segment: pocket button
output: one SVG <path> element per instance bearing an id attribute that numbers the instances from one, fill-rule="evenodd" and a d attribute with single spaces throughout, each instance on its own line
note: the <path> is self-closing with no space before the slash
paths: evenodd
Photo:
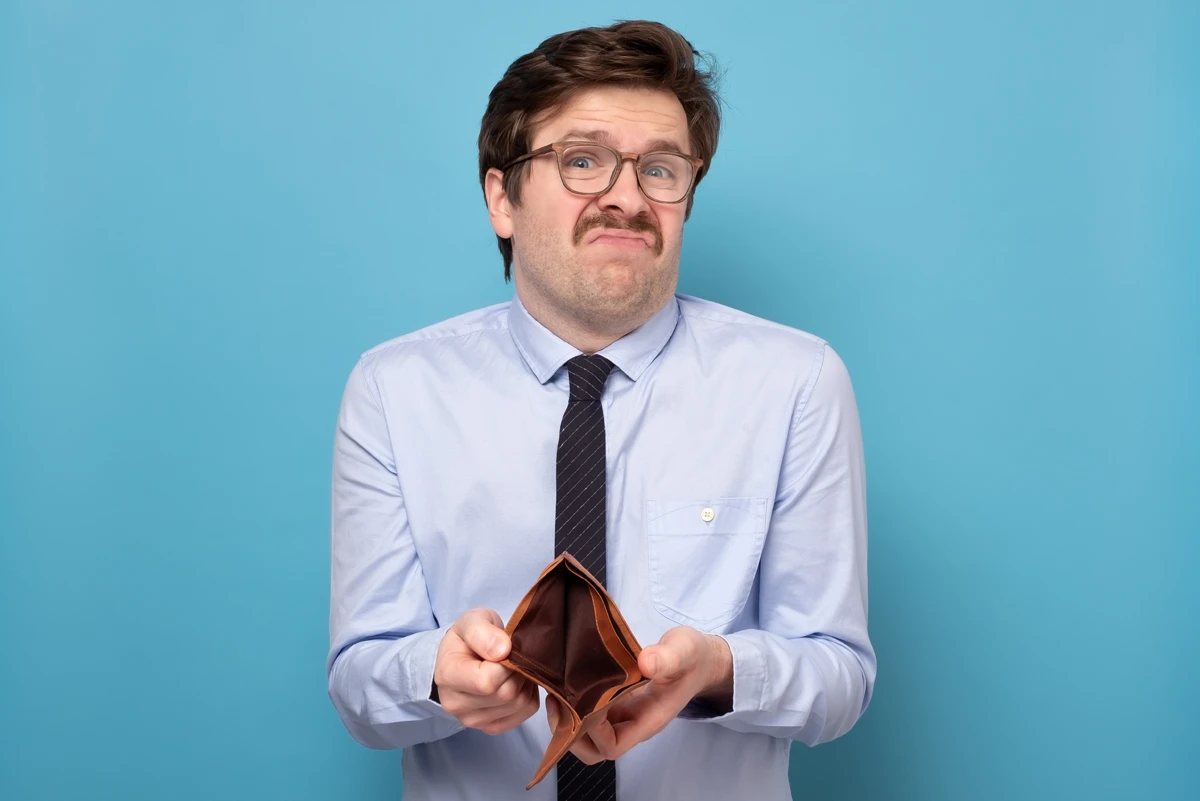
<path id="1" fill-rule="evenodd" d="M 714 510 L 710 507 L 705 507 L 701 512 L 701 519 L 705 522 L 711 522 L 715 518 L 715 514 Z"/>

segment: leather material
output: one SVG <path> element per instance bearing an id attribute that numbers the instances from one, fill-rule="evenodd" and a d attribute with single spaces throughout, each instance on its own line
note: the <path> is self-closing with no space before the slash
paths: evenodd
<path id="1" fill-rule="evenodd" d="M 526 790 L 538 784 L 568 751 L 573 744 L 603 718 L 605 711 L 616 699 L 648 681 L 636 666 L 641 647 L 605 587 L 569 553 L 562 553 L 546 567 L 518 605 L 506 628 L 512 643 L 509 656 L 501 664 L 541 686 L 558 700 L 562 713 L 540 764 Z"/>

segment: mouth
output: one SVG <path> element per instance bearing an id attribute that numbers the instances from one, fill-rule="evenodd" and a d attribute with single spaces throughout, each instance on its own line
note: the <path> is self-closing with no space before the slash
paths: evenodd
<path id="1" fill-rule="evenodd" d="M 585 243 L 610 247 L 627 250 L 639 250 L 651 248 L 652 244 L 649 234 L 627 230 L 609 229 L 597 229 L 586 238 Z"/>

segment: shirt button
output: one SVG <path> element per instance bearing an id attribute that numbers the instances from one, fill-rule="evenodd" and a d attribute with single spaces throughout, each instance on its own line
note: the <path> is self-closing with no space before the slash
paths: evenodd
<path id="1" fill-rule="evenodd" d="M 710 522 L 715 518 L 715 513 L 713 509 L 709 507 L 705 507 L 701 513 L 701 517 L 704 522 Z"/>

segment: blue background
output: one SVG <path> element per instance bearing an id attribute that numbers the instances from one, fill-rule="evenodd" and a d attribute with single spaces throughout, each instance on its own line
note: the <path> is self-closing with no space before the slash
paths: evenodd
<path id="1" fill-rule="evenodd" d="M 397 799 L 399 755 L 363 750 L 344 733 L 325 695 L 329 473 L 333 424 L 343 384 L 358 353 L 381 340 L 509 296 L 475 174 L 475 138 L 488 91 L 510 61 L 555 31 L 636 16 L 671 23 L 725 67 L 726 131 L 686 232 L 681 289 L 818 333 L 840 350 L 855 380 L 867 446 L 871 531 L 871 624 L 881 663 L 876 700 L 856 730 L 832 745 L 794 749 L 793 780 L 798 798 L 945 801 L 1029 798 L 1197 799 L 1198 540 L 1200 302 L 1200 15 L 1194 2 L 986 2 L 612 3 L 593 14 L 572 3 L 479 4 L 93 3 L 45 1 L 0 4 L 0 799 Z"/>

